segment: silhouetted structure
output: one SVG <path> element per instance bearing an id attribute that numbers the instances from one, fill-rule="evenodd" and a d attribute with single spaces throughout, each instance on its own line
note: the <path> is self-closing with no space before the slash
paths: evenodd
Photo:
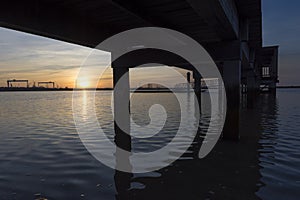
<path id="1" fill-rule="evenodd" d="M 52 85 L 52 88 L 55 88 L 55 82 L 50 82 L 52 81 L 48 82 L 38 82 L 38 87 L 40 87 L 42 85 L 46 85 L 48 89 L 48 87 L 49 84 Z"/>
<path id="2" fill-rule="evenodd" d="M 190 88 L 191 78 L 191 73 L 189 72 L 187 72 L 187 91 L 190 92 Z"/>
<path id="3" fill-rule="evenodd" d="M 91 1 L 80 0 L 76 1 L 63 0 L 59 1 L 35 0 L 21 1 L 12 0 L 3 2 L 0 8 L 0 25 L 6 27 L 31 33 L 69 42 L 93 48 L 108 37 L 129 29 L 150 26 L 155 26 L 167 28 L 179 31 L 191 37 L 201 44 L 211 56 L 221 71 L 227 93 L 227 115 L 223 134 L 223 138 L 239 140 L 240 99 L 242 82 L 247 88 L 248 94 L 253 100 L 260 89 L 260 85 L 267 85 L 271 90 L 275 89 L 277 78 L 277 51 L 273 50 L 274 54 L 270 55 L 268 49 L 262 47 L 262 10 L 261 0 L 177 0 L 169 1 L 163 0 L 141 1 L 123 1 L 119 0 Z M 146 50 L 137 50 L 112 65 L 114 77 L 120 77 L 129 71 L 129 68 L 148 63 L 161 63 L 166 65 L 178 67 L 194 71 L 195 90 L 200 101 L 201 89 L 201 76 L 197 74 L 189 63 L 167 52 L 159 51 L 159 53 L 151 48 Z M 269 67 L 270 77 L 265 77 L 265 67 Z M 114 55 L 117 51 L 108 48 L 103 50 L 110 51 Z M 125 95 L 121 98 L 129 98 L 129 95 Z M 129 86 L 124 88 L 129 91 Z M 179 43 L 171 45 L 183 45 Z M 263 76 L 260 75 L 263 70 Z"/>
<path id="4" fill-rule="evenodd" d="M 26 83 L 26 86 L 28 89 L 29 85 L 29 81 L 27 80 L 18 80 L 14 79 L 12 80 L 7 80 L 7 86 L 8 88 L 13 87 L 12 83 Z"/>
<path id="5" fill-rule="evenodd" d="M 273 46 L 275 47 L 265 47 L 261 49 L 260 57 L 261 77 L 260 83 L 260 87 L 262 91 L 276 92 L 276 83 L 278 83 L 279 82 L 278 77 L 278 46 Z"/>

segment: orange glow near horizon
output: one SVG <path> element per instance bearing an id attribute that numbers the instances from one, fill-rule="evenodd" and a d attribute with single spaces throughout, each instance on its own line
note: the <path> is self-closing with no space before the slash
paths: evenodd
<path id="1" fill-rule="evenodd" d="M 79 88 L 88 88 L 90 85 L 88 81 L 83 81 L 79 82 Z"/>
<path id="2" fill-rule="evenodd" d="M 1 48 L 0 61 L 1 66 L 0 71 L 0 87 L 7 87 L 7 80 L 16 79 L 29 80 L 29 87 L 37 86 L 37 82 L 43 82 L 47 81 L 55 82 L 55 86 L 59 88 L 77 88 L 113 88 L 112 73 L 112 69 L 108 67 L 111 57 L 110 53 L 60 41 L 2 28 L 0 28 L 0 36 L 3 48 Z M 141 70 L 135 70 L 131 69 L 130 78 L 131 86 L 136 87 L 141 80 L 147 79 L 172 82 L 176 83 L 176 79 L 163 72 L 160 67 L 154 67 Z M 81 65 L 91 69 L 82 77 L 77 77 L 80 69 Z M 102 69 L 106 69 L 98 81 L 96 75 Z M 22 87 L 22 84 L 15 84 L 16 87 Z M 92 51 L 94 56 L 89 57 Z"/>

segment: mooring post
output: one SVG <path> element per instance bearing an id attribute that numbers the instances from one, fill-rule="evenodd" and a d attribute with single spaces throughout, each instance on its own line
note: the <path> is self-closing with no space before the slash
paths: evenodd
<path id="1" fill-rule="evenodd" d="M 225 61 L 223 64 L 223 80 L 225 85 L 227 100 L 227 110 L 225 124 L 223 130 L 223 138 L 226 139 L 234 140 L 238 140 L 240 136 L 239 134 L 240 112 L 240 95 L 241 73 L 241 63 L 240 59 L 235 61 Z"/>

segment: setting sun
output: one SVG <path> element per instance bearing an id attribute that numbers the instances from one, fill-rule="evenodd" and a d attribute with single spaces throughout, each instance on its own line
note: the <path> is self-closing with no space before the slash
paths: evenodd
<path id="1" fill-rule="evenodd" d="M 81 88 L 88 88 L 89 86 L 89 82 L 87 81 L 79 81 L 78 86 Z"/>

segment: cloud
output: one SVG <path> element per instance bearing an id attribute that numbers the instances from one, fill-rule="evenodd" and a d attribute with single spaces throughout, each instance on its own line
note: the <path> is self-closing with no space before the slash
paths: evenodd
<path id="1" fill-rule="evenodd" d="M 33 68 L 25 69 L 10 70 L 4 69 L 5 70 L 0 69 L 0 73 L 4 73 L 2 74 L 9 73 L 16 73 L 14 74 L 23 73 L 31 73 L 47 71 L 60 71 L 72 69 L 79 69 L 79 66 L 70 66 L 54 65 L 49 65 L 47 66 L 42 66 Z"/>
<path id="2" fill-rule="evenodd" d="M 86 67 L 92 67 L 107 66 L 110 60 L 110 53 L 95 50 L 85 47 L 64 42 L 24 33 L 3 28 L 0 28 L 0 86 L 5 86 L 6 79 L 17 78 L 15 79 L 23 78 L 31 80 L 40 80 L 47 79 L 58 80 L 62 82 L 61 85 L 72 83 L 75 78 L 81 64 L 84 63 Z M 94 56 L 85 63 L 86 58 L 93 52 Z"/>
<path id="3" fill-rule="evenodd" d="M 93 51 L 89 48 L 43 37 L 20 32 L 4 28 L 0 28 L 0 87 L 7 78 L 18 78 L 20 77 L 35 80 L 50 78 L 56 80 L 66 83 L 72 83 L 80 67 L 83 62 L 85 67 L 90 67 L 96 70 L 99 66 L 106 67 L 110 64 L 110 56 L 108 52 Z M 298 11 L 300 5 L 300 1 L 296 0 L 291 0 L 288 2 L 280 0 L 263 0 L 263 29 L 264 45 L 280 45 L 280 63 L 279 67 L 281 84 L 300 84 L 298 63 L 300 63 L 300 22 L 299 24 L 300 15 Z M 151 68 L 147 68 L 140 72 L 133 73 L 133 79 L 137 80 L 146 78 L 155 79 L 177 82 L 167 74 L 161 73 L 160 69 Z M 104 80 L 109 81 L 111 78 L 111 73 L 107 73 Z M 90 58 L 86 59 L 90 54 Z"/>

